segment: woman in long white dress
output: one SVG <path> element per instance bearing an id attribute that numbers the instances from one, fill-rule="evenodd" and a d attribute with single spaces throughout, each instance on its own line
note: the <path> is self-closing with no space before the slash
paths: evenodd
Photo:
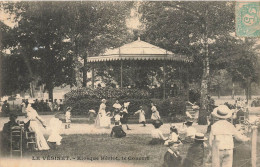
<path id="1" fill-rule="evenodd" d="M 100 105 L 99 111 L 96 119 L 95 124 L 97 127 L 110 127 L 111 121 L 109 116 L 108 118 L 106 111 L 105 112 L 106 106 L 106 100 L 104 99 L 102 99 L 102 103 Z"/>
<path id="2" fill-rule="evenodd" d="M 29 124 L 29 131 L 34 132 L 35 132 L 36 141 L 37 149 L 40 150 L 48 150 L 50 149 L 47 143 L 45 138 L 44 138 L 43 134 L 40 129 L 38 125 L 37 120 L 41 123 L 43 127 L 46 127 L 42 119 L 38 114 L 36 110 L 31 107 L 31 103 L 30 105 L 29 103 L 26 109 L 26 116 L 28 121 L 30 121 Z"/>

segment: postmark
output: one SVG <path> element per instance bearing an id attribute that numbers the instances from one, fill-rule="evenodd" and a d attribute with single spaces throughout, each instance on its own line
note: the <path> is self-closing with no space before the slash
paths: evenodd
<path id="1" fill-rule="evenodd" d="M 260 2 L 236 2 L 235 16 L 236 18 L 236 35 L 242 37 L 260 37 Z"/>

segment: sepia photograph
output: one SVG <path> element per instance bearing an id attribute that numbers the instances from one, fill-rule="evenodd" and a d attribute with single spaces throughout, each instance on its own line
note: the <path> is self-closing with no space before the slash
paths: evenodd
<path id="1" fill-rule="evenodd" d="M 260 167 L 260 1 L 90 1 L 0 1 L 0 167 Z"/>

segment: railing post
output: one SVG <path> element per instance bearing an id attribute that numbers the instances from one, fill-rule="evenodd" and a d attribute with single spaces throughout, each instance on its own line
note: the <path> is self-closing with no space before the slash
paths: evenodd
<path id="1" fill-rule="evenodd" d="M 252 167 L 256 167 L 256 160 L 257 154 L 256 156 L 257 152 L 257 126 L 252 126 L 252 130 L 251 141 L 251 161 Z"/>
<path id="2" fill-rule="evenodd" d="M 212 142 L 212 167 L 220 167 L 219 154 L 219 150 L 218 148 L 219 142 L 216 138 L 216 136 L 214 136 L 214 138 Z"/>

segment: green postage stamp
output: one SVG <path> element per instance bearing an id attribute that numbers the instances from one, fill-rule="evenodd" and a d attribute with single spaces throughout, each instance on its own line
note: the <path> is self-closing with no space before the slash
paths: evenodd
<path id="1" fill-rule="evenodd" d="M 235 13 L 236 19 L 236 35 L 242 37 L 260 37 L 260 3 L 259 1 L 257 2 L 236 2 L 236 9 Z"/>

